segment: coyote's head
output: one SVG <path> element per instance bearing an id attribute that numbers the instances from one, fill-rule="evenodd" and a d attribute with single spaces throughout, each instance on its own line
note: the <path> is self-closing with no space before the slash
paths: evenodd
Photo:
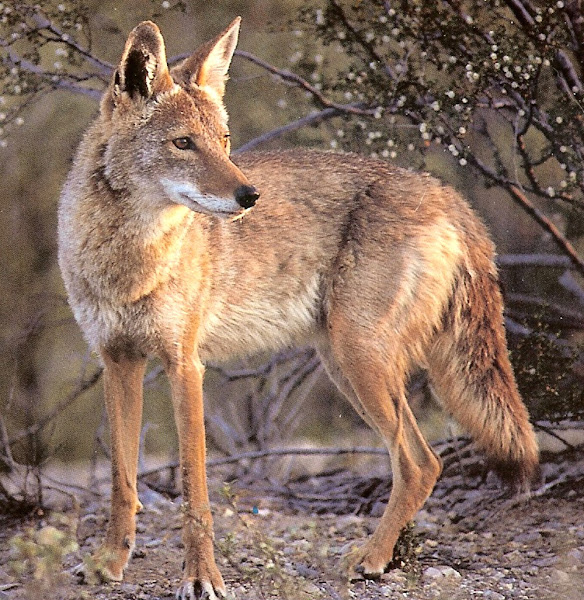
<path id="1" fill-rule="evenodd" d="M 107 178 L 113 186 L 132 190 L 133 195 L 149 202 L 182 204 L 197 212 L 231 218 L 238 216 L 255 204 L 259 194 L 229 157 L 230 146 L 227 113 L 222 103 L 227 73 L 237 41 L 240 19 L 236 18 L 217 38 L 200 47 L 194 54 L 170 70 L 167 64 L 164 42 L 158 27 L 153 22 L 142 22 L 130 33 L 120 62 L 101 104 L 101 119 L 105 130 L 104 159 Z"/>

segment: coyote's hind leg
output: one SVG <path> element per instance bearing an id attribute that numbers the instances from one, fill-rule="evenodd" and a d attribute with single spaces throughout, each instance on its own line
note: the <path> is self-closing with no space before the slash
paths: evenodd
<path id="1" fill-rule="evenodd" d="M 350 557 L 351 567 L 367 576 L 380 576 L 392 558 L 395 544 L 403 527 L 412 519 L 430 494 L 441 471 L 441 463 L 422 435 L 407 402 L 405 395 L 406 371 L 398 367 L 399 359 L 392 364 L 385 358 L 385 353 L 379 354 L 369 338 L 358 344 L 353 335 L 347 344 L 348 334 L 342 336 L 340 330 L 335 338 L 340 348 L 332 351 L 338 358 L 336 363 L 322 351 L 328 372 L 368 423 L 380 433 L 390 453 L 393 477 L 392 491 L 387 505 L 376 530 L 367 543 Z M 350 355 L 345 354 L 348 347 Z"/>

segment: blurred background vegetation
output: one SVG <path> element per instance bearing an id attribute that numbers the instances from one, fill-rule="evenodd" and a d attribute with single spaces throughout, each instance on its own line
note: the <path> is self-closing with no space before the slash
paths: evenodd
<path id="1" fill-rule="evenodd" d="M 487 222 L 499 250 L 512 356 L 521 388 L 534 417 L 546 426 L 555 421 L 582 417 L 582 336 L 584 307 L 583 130 L 583 44 L 580 1 L 546 1 L 426 2 L 257 0 L 216 2 L 86 0 L 79 2 L 0 1 L 1 56 L 0 82 L 0 178 L 2 190 L 0 213 L 0 400 L 2 461 L 41 464 L 53 455 L 64 460 L 87 460 L 97 452 L 104 422 L 98 362 L 89 352 L 68 309 L 56 259 L 56 221 L 58 196 L 79 139 L 98 109 L 98 97 L 120 55 L 128 32 L 142 19 L 155 19 L 164 34 L 169 59 L 191 51 L 223 29 L 237 14 L 243 17 L 238 56 L 234 58 L 226 96 L 234 148 L 246 146 L 262 149 L 300 144 L 373 154 L 407 167 L 428 170 L 461 190 Z M 226 370 L 209 370 L 207 391 L 209 431 L 217 448 L 227 453 L 287 442 L 293 430 L 321 442 L 340 439 L 357 425 L 356 417 L 332 390 L 311 352 L 285 352 L 277 359 L 257 359 Z M 174 424 L 166 386 L 155 364 L 147 378 L 145 418 L 157 431 L 145 434 L 147 452 L 167 454 L 174 445 Z M 428 412 L 432 396 L 417 378 L 413 383 L 416 409 Z M 283 400 L 292 393 L 312 408 L 299 411 Z M 268 399 L 277 404 L 279 412 L 270 412 Z M 302 419 L 320 413 L 322 420 Z"/>

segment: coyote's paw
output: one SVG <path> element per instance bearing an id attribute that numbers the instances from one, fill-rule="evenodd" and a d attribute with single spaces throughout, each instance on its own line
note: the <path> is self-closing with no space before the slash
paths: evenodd
<path id="1" fill-rule="evenodd" d="M 124 570 L 129 559 L 130 551 L 116 551 L 103 547 L 93 555 L 87 555 L 84 559 L 82 563 L 73 568 L 73 573 L 78 579 L 80 583 L 87 583 L 91 584 L 100 583 L 106 583 L 112 581 L 118 582 L 123 580 Z"/>
<path id="2" fill-rule="evenodd" d="M 219 575 L 219 579 L 213 583 L 207 580 L 195 580 L 193 577 L 183 581 L 176 593 L 176 600 L 210 600 L 227 599 L 227 594 L 225 586 L 221 577 Z"/>
<path id="3" fill-rule="evenodd" d="M 366 543 L 363 547 L 353 547 L 344 557 L 343 561 L 348 571 L 350 580 L 368 578 L 379 578 L 384 572 L 393 555 L 390 552 L 389 557 L 383 549 L 376 548 L 372 543 Z"/>

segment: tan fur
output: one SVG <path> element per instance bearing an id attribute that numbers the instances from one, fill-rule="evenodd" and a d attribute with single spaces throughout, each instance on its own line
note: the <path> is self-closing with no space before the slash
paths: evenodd
<path id="1" fill-rule="evenodd" d="M 202 382 L 205 363 L 296 344 L 313 343 L 319 350 L 330 375 L 365 420 L 381 434 L 391 454 L 394 483 L 388 506 L 373 537 L 352 557 L 355 570 L 378 576 L 390 560 L 399 532 L 432 492 L 441 464 L 420 433 L 405 397 L 406 380 L 413 367 L 425 366 L 447 409 L 470 431 L 491 458 L 524 485 L 537 469 L 537 446 L 509 364 L 502 322 L 502 302 L 493 261 L 494 249 L 482 224 L 456 192 L 430 177 L 356 155 L 299 150 L 238 156 L 234 164 L 229 157 L 226 115 L 221 98 L 240 23 L 237 19 L 219 36 L 169 73 L 162 38 L 154 23 L 142 23 L 131 34 L 96 121 L 83 140 L 62 194 L 59 215 L 60 263 L 73 311 L 91 345 L 101 353 L 105 367 L 105 396 L 112 434 L 112 502 L 109 528 L 95 564 L 105 579 L 121 579 L 135 540 L 136 469 L 142 398 L 141 383 L 147 357 L 160 356 L 169 376 L 179 437 L 184 515 L 185 571 L 178 598 L 223 595 L 226 589 L 213 557 L 211 512 L 206 489 Z M 262 197 L 250 211 L 257 195 L 251 184 L 261 190 Z"/>

